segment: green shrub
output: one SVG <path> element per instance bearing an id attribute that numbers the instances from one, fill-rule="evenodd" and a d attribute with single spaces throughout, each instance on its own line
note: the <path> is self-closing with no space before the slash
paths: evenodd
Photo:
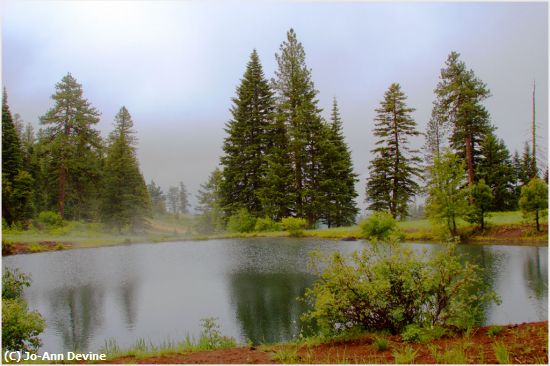
<path id="1" fill-rule="evenodd" d="M 278 223 L 269 218 L 265 217 L 267 218 L 257 218 L 255 226 L 254 231 L 259 232 L 270 232 L 281 231 L 282 228 L 280 223 Z"/>
<path id="2" fill-rule="evenodd" d="M 45 321 L 37 311 L 29 312 L 25 301 L 21 299 L 2 299 L 2 349 L 7 350 L 36 352 L 41 345 L 41 341 L 38 335 L 45 329 Z"/>
<path id="3" fill-rule="evenodd" d="M 39 223 L 47 228 L 53 228 L 60 227 L 63 225 L 63 221 L 59 213 L 51 211 L 43 211 L 39 213 L 37 220 Z"/>
<path id="4" fill-rule="evenodd" d="M 335 334 L 354 327 L 371 331 L 387 330 L 394 334 L 402 332 L 408 325 L 415 324 L 420 328 L 440 327 L 450 329 L 466 329 L 470 326 L 478 324 L 483 320 L 485 303 L 499 300 L 483 279 L 478 266 L 462 261 L 456 254 L 456 246 L 451 244 L 427 257 L 426 252 L 418 253 L 406 246 L 400 246 L 394 240 L 383 246 L 373 245 L 359 253 L 353 253 L 349 259 L 337 252 L 327 255 L 317 254 L 311 262 L 319 277 L 311 289 L 307 289 L 305 297 L 312 309 L 304 315 L 303 319 L 315 322 L 323 334 Z M 417 332 L 414 329 L 409 331 L 412 339 Z"/>
<path id="5" fill-rule="evenodd" d="M 17 299 L 22 297 L 24 287 L 30 286 L 30 277 L 28 274 L 20 272 L 17 268 L 14 269 L 6 268 L 2 275 L 2 299 Z"/>
<path id="6" fill-rule="evenodd" d="M 431 341 L 435 339 L 438 339 L 448 334 L 450 332 L 444 328 L 439 326 L 431 327 L 423 327 L 417 324 L 411 324 L 406 326 L 404 330 L 401 334 L 402 340 L 406 342 L 415 342 L 426 343 Z"/>
<path id="7" fill-rule="evenodd" d="M 237 233 L 242 232 L 253 232 L 256 224 L 256 218 L 246 210 L 247 209 L 242 208 L 235 214 L 230 217 L 227 226 L 229 231 Z"/>
<path id="8" fill-rule="evenodd" d="M 4 272 L 2 278 L 2 349 L 7 350 L 36 352 L 41 345 L 41 341 L 38 335 L 45 329 L 45 322 L 41 315 L 37 312 L 29 312 L 25 300 L 22 298 L 23 288 L 30 285 L 30 277 L 26 274 L 20 272 L 16 269 L 12 270 L 8 268 Z"/>
<path id="9" fill-rule="evenodd" d="M 391 214 L 387 212 L 375 212 L 366 219 L 360 224 L 361 230 L 364 237 L 370 240 L 383 240 L 387 238 L 391 235 L 396 233 L 397 225 L 397 221 L 393 218 Z"/>
<path id="10" fill-rule="evenodd" d="M 281 220 L 281 223 L 284 229 L 289 232 L 290 236 L 297 237 L 301 236 L 303 235 L 303 231 L 307 226 L 307 222 L 305 219 L 301 218 L 290 217 L 286 217 Z"/>

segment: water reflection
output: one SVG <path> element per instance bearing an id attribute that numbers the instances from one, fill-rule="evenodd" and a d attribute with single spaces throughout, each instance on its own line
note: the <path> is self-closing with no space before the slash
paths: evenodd
<path id="1" fill-rule="evenodd" d="M 96 330 L 102 326 L 104 310 L 104 293 L 103 288 L 89 284 L 81 287 L 66 287 L 54 290 L 50 294 L 50 305 L 52 309 L 51 313 L 55 315 L 53 319 L 47 319 L 53 326 L 57 333 L 61 335 L 63 345 L 65 349 L 69 350 L 84 351 L 88 349 L 90 339 L 92 338 Z"/>
<path id="2" fill-rule="evenodd" d="M 235 309 L 236 317 L 240 325 L 242 337 L 256 343 L 271 343 L 294 338 L 300 333 L 300 315 L 307 310 L 306 305 L 300 301 L 296 301 L 298 297 L 303 296 L 305 289 L 313 284 L 314 276 L 304 273 L 260 273 L 246 272 L 229 275 L 231 303 Z"/>

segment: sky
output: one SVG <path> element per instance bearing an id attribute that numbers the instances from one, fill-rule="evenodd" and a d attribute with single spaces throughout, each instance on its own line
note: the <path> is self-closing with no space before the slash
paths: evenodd
<path id="1" fill-rule="evenodd" d="M 337 98 L 344 124 L 344 134 L 352 153 L 354 168 L 360 179 L 357 185 L 359 205 L 363 207 L 365 184 L 375 139 L 372 134 L 375 112 L 390 84 L 398 81 L 408 98 L 408 106 L 417 109 L 411 114 L 423 132 L 430 115 L 440 71 L 449 53 L 457 50 L 468 68 L 487 84 L 492 96 L 484 102 L 499 137 L 503 139 L 511 151 L 522 150 L 531 133 L 533 82 L 536 82 L 536 118 L 538 133 L 539 158 L 546 164 L 548 140 L 548 7 L 546 2 L 455 2 L 275 1 L 47 1 L 3 0 L 1 4 L 2 28 L 2 85 L 7 89 L 10 110 L 38 129 L 40 116 L 53 106 L 52 96 L 56 83 L 69 72 L 82 84 L 85 98 L 102 113 L 98 128 L 104 137 L 112 130 L 115 114 L 124 105 L 132 115 L 139 140 L 138 156 L 146 182 L 154 181 L 167 191 L 169 186 L 185 182 L 193 204 L 199 187 L 218 164 L 233 97 L 253 49 L 257 50 L 267 78 L 271 78 L 276 68 L 275 56 L 289 29 L 293 27 L 306 52 L 306 63 L 311 70 L 323 116 L 328 119 L 333 98 Z M 419 148 L 424 142 L 419 138 L 411 143 Z"/>

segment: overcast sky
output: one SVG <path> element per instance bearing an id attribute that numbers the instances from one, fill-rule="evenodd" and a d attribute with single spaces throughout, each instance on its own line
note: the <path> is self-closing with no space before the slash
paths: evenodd
<path id="1" fill-rule="evenodd" d="M 98 126 L 105 137 L 111 129 L 114 117 L 123 104 L 132 114 L 139 139 L 138 155 L 146 182 L 153 179 L 165 189 L 183 181 L 194 196 L 199 187 L 218 164 L 224 135 L 223 127 L 230 117 L 229 109 L 252 49 L 257 49 L 266 74 L 270 79 L 276 67 L 275 54 L 292 26 L 304 46 L 324 116 L 328 117 L 333 96 L 337 97 L 344 123 L 344 133 L 351 149 L 355 169 L 361 179 L 358 188 L 363 201 L 366 172 L 374 142 L 372 134 L 374 112 L 390 84 L 398 81 L 408 97 L 408 105 L 416 109 L 413 116 L 422 132 L 429 117 L 439 74 L 450 51 L 458 51 L 467 66 L 489 86 L 492 96 L 485 103 L 500 138 L 504 139 L 511 151 L 520 150 L 530 135 L 532 86 L 535 79 L 540 155 L 546 160 L 548 137 L 548 12 L 547 3 L 433 3 L 290 1 L 15 1 L 3 0 L 2 5 L 2 78 L 8 94 L 11 111 L 37 127 L 39 118 L 53 105 L 50 97 L 61 78 L 69 71 L 83 85 L 84 95 L 103 115 Z"/>

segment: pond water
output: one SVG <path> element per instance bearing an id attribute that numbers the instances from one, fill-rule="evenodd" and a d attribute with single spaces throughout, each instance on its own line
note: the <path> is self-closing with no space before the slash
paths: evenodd
<path id="1" fill-rule="evenodd" d="M 159 344 L 166 339 L 181 340 L 187 335 L 199 336 L 201 318 L 216 317 L 224 335 L 232 336 L 243 342 L 250 340 L 256 343 L 290 340 L 300 333 L 300 314 L 306 310 L 305 305 L 297 300 L 313 282 L 315 278 L 308 269 L 308 253 L 315 248 L 325 252 L 338 250 L 345 254 L 363 248 L 368 243 L 298 239 L 280 239 L 256 238 L 131 245 L 12 256 L 3 258 L 3 267 L 16 267 L 32 276 L 32 285 L 23 293 L 31 309 L 36 309 L 46 318 L 47 328 L 41 336 L 43 343 L 41 352 L 98 351 L 107 339 L 114 338 L 121 347 L 128 347 L 140 338 Z M 487 324 L 502 324 L 546 320 L 548 311 L 548 247 L 522 246 L 474 246 L 462 245 L 459 250 L 472 260 L 482 265 L 502 301 L 501 306 L 491 306 L 487 311 Z M 436 251 L 440 246 L 433 244 L 413 244 Z"/>

